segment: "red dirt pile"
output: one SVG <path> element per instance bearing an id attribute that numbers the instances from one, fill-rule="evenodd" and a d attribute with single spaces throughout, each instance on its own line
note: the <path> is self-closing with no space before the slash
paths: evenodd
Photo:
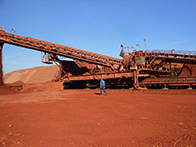
<path id="1" fill-rule="evenodd" d="M 3 76 L 4 83 L 5 85 L 0 86 L 0 95 L 5 94 L 12 94 L 17 92 L 17 90 L 21 91 L 21 86 L 24 91 L 28 92 L 40 91 L 40 90 L 42 91 L 46 88 L 38 85 L 40 84 L 38 83 L 46 83 L 52 81 L 58 73 L 59 69 L 58 66 L 54 65 L 52 66 L 48 66 L 36 67 L 27 69 L 19 70 L 8 73 Z"/>
<path id="2" fill-rule="evenodd" d="M 181 77 L 190 76 L 196 76 L 196 65 L 186 65 L 182 66 L 180 69 L 179 67 L 177 71 L 180 72 L 181 72 L 179 76 Z"/>
<path id="3" fill-rule="evenodd" d="M 3 78 L 4 78 L 4 83 L 7 84 L 21 84 L 21 82 L 25 84 L 43 83 L 50 81 L 52 81 L 55 77 L 59 70 L 58 66 L 54 65 L 52 66 L 47 66 L 37 67 L 26 69 L 14 71 L 6 74 L 5 75 Z"/>

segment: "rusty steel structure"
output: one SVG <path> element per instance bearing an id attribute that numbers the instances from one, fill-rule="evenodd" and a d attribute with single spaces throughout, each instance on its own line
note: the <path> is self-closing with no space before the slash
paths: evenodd
<path id="1" fill-rule="evenodd" d="M 133 87 L 137 89 L 141 87 L 145 87 L 149 85 L 162 85 L 164 87 L 170 84 L 188 84 L 191 86 L 196 84 L 196 77 L 191 77 L 191 81 L 189 77 L 183 78 L 177 76 L 180 74 L 170 68 L 175 64 L 192 64 L 196 65 L 196 52 L 182 52 L 173 50 L 169 51 L 162 51 L 158 50 L 150 51 L 147 50 L 143 51 L 142 50 L 138 51 L 134 50 L 129 53 L 129 49 L 134 49 L 134 47 L 124 47 L 128 49 L 127 53 L 121 44 L 122 50 L 120 55 L 123 59 L 116 58 L 95 53 L 71 47 L 37 39 L 28 37 L 25 37 L 10 33 L 8 33 L 1 29 L 0 32 L 0 37 L 1 51 L 4 43 L 6 43 L 35 50 L 42 52 L 42 62 L 50 64 L 53 62 L 60 68 L 60 72 L 57 76 L 55 80 L 62 81 L 65 87 L 66 88 L 78 86 L 84 87 L 94 85 L 98 85 L 98 82 L 101 77 L 106 80 L 108 86 L 116 85 L 122 86 Z M 77 61 L 68 62 L 60 60 L 57 56 L 62 56 L 76 60 Z"/>

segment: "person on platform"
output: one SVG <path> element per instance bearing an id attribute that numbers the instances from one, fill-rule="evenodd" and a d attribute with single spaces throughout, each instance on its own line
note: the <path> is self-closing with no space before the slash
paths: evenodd
<path id="1" fill-rule="evenodd" d="M 101 77 L 100 82 L 100 95 L 102 95 L 102 89 L 105 93 L 106 95 L 107 93 L 105 90 L 105 82 Z"/>
<path id="2" fill-rule="evenodd" d="M 94 69 L 95 73 L 99 73 L 100 71 L 99 67 L 97 66 L 95 66 Z"/>

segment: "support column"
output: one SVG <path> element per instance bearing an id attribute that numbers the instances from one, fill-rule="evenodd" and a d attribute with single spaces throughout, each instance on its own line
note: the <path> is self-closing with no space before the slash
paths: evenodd
<path id="1" fill-rule="evenodd" d="M 3 85 L 3 68 L 2 57 L 3 43 L 0 43 L 0 86 Z"/>
<path id="2" fill-rule="evenodd" d="M 136 70 L 135 69 L 133 73 L 134 83 L 134 87 L 135 89 L 139 89 L 138 75 L 138 71 Z"/>

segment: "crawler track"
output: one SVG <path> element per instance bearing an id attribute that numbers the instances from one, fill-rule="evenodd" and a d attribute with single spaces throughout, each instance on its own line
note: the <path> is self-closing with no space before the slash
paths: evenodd
<path id="1" fill-rule="evenodd" d="M 196 76 L 190 76 L 192 77 L 188 76 L 190 77 L 162 77 L 146 78 L 142 80 L 139 82 L 140 86 L 145 86 L 143 87 L 152 86 L 156 86 L 158 85 L 163 87 L 175 85 L 176 87 L 189 86 L 189 87 L 194 86 L 196 85 Z"/>

